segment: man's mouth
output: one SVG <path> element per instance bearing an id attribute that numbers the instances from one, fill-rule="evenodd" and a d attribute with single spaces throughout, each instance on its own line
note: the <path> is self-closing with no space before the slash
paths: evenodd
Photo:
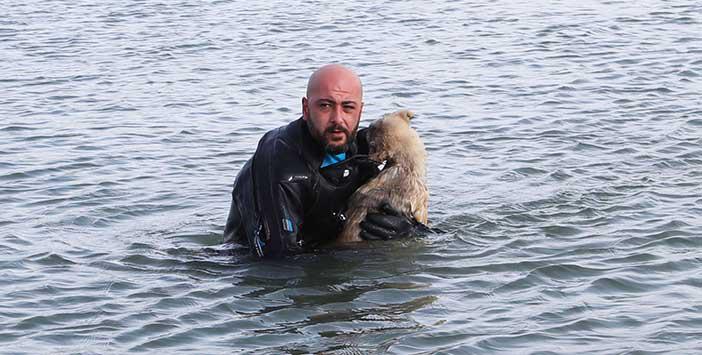
<path id="1" fill-rule="evenodd" d="M 345 129 L 335 128 L 331 128 L 333 129 L 328 129 L 327 132 L 329 134 L 334 138 L 344 138 L 348 135 L 346 130 Z"/>

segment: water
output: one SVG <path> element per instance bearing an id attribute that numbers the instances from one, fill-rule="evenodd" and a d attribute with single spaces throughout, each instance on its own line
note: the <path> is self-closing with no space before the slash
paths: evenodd
<path id="1" fill-rule="evenodd" d="M 129 352 L 202 353 L 523 353 L 699 353 L 702 349 L 702 192 L 702 5 L 697 1 L 542 1 L 330 2 L 200 1 L 8 1 L 0 5 L 0 296 L 0 348 L 2 353 L 125 353 Z M 364 124 L 395 108 L 412 108 L 419 116 L 415 123 L 429 150 L 430 221 L 448 232 L 423 239 L 374 244 L 371 249 L 322 252 L 275 262 L 258 262 L 239 249 L 220 244 L 233 178 L 265 131 L 297 118 L 307 76 L 319 65 L 339 61 L 354 67 L 365 84 Z"/>

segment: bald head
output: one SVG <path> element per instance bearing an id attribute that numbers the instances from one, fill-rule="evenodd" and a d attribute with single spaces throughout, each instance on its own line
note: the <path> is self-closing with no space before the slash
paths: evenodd
<path id="1" fill-rule="evenodd" d="M 306 95 L 308 98 L 322 91 L 343 91 L 358 95 L 358 99 L 362 101 L 362 84 L 360 78 L 351 69 L 339 64 L 328 64 L 315 71 L 310 77 L 308 81 Z"/>
<path id="2" fill-rule="evenodd" d="M 313 138 L 319 142 L 327 152 L 335 154 L 346 151 L 354 140 L 360 119 L 363 106 L 362 95 L 362 86 L 360 78 L 351 70 L 341 65 L 331 64 L 322 67 L 313 73 L 308 82 L 306 96 L 302 98 L 303 119 L 307 122 L 308 129 Z"/>

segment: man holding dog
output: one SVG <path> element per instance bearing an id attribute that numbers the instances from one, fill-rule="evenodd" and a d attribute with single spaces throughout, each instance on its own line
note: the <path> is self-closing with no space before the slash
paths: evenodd
<path id="1" fill-rule="evenodd" d="M 286 125 L 268 132 L 260 140 L 256 151 L 239 173 L 234 183 L 231 206 L 224 233 L 225 240 L 248 245 L 258 257 L 279 257 L 312 249 L 326 242 L 333 241 L 343 226 L 346 202 L 355 190 L 379 172 L 379 163 L 367 158 L 368 149 L 365 139 L 365 130 L 358 131 L 363 105 L 361 80 L 352 70 L 337 64 L 325 65 L 313 73 L 308 82 L 306 96 L 302 98 L 302 117 Z M 400 238 L 411 234 L 417 223 L 387 208 L 383 213 L 370 214 L 362 224 L 361 237 L 368 240 Z"/>

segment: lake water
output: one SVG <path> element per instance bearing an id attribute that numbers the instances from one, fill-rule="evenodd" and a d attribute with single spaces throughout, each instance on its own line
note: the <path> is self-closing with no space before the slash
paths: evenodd
<path id="1" fill-rule="evenodd" d="M 702 352 L 702 5 L 699 1 L 362 1 L 333 3 L 321 1 L 70 1 L 4 0 L 0 10 L 0 354 L 241 353 L 342 354 L 383 353 L 696 354 Z M 396 108 L 411 108 L 419 115 L 414 123 L 429 151 L 430 222 L 447 232 L 426 238 L 373 244 L 370 249 L 320 252 L 274 262 L 254 260 L 242 249 L 220 243 L 234 177 L 264 132 L 298 118 L 307 77 L 317 66 L 338 61 L 355 68 L 365 84 L 364 124 Z"/>

